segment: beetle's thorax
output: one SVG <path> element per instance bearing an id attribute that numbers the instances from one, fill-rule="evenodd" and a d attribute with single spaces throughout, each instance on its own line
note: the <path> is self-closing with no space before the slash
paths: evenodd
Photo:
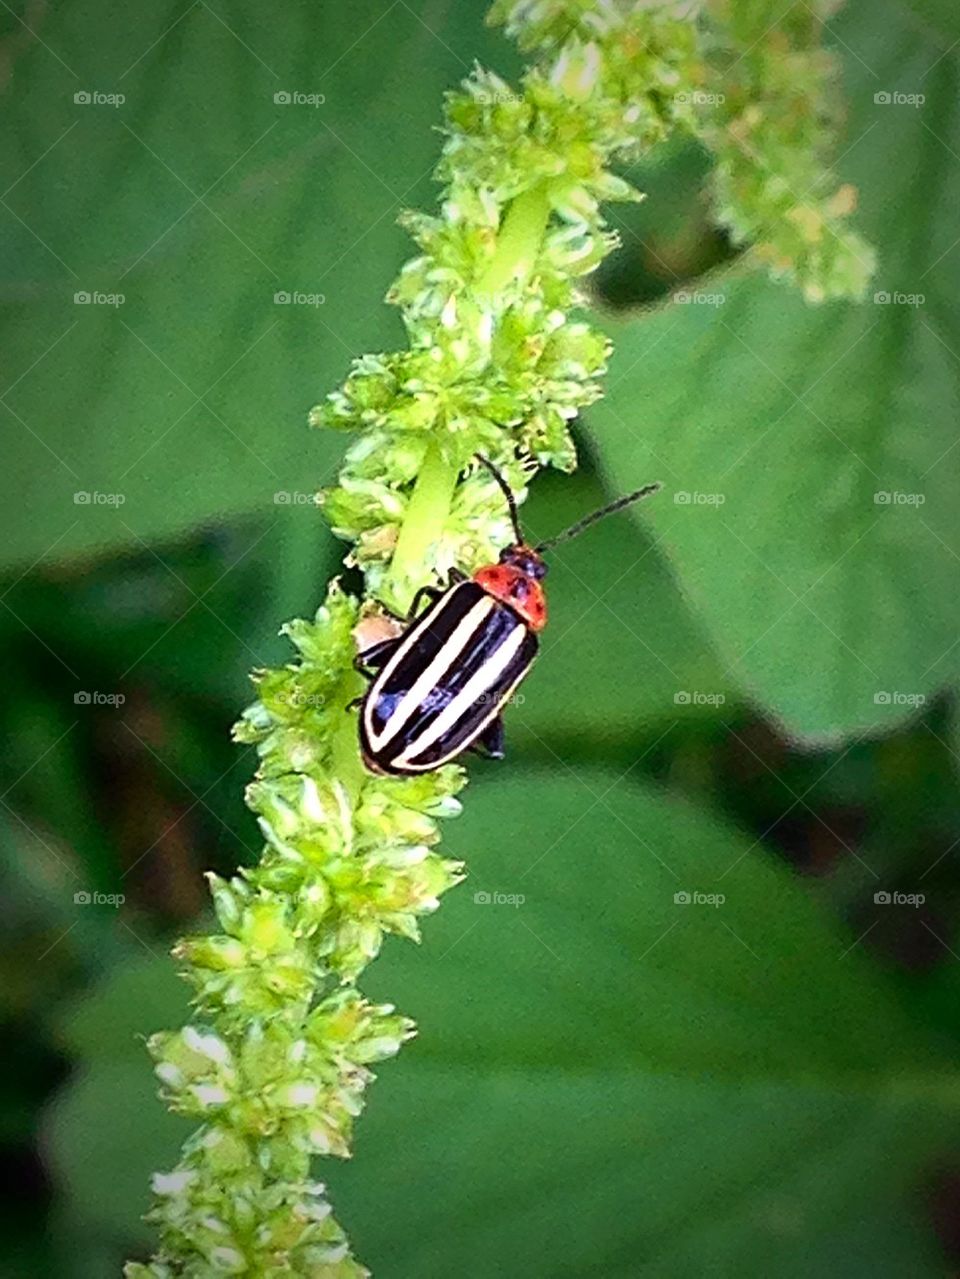
<path id="1" fill-rule="evenodd" d="M 542 582 L 548 568 L 539 553 L 526 545 L 513 545 L 503 550 L 498 564 L 485 566 L 474 573 L 474 580 L 493 597 L 510 606 L 523 620 L 531 630 L 537 632 L 543 629 L 547 621 L 546 597 Z"/>

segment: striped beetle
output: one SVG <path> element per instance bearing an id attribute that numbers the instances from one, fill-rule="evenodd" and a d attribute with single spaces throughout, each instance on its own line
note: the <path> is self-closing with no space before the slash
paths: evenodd
<path id="1" fill-rule="evenodd" d="M 471 579 L 454 569 L 445 587 L 425 586 L 415 594 L 403 633 L 367 648 L 357 658 L 357 668 L 372 680 L 360 703 L 359 730 L 361 752 L 368 769 L 379 774 L 407 775 L 433 771 L 469 749 L 481 750 L 490 758 L 503 758 L 502 708 L 530 669 L 539 649 L 538 635 L 548 620 L 542 580 L 548 570 L 541 553 L 581 532 L 596 521 L 658 491 L 660 484 L 649 484 L 592 513 L 552 539 L 532 548 L 524 542 L 514 496 L 500 472 L 486 457 L 476 455 L 500 486 L 509 508 L 515 541 L 501 552 L 498 563 L 481 567 Z M 429 607 L 417 617 L 422 600 L 430 600 Z"/>

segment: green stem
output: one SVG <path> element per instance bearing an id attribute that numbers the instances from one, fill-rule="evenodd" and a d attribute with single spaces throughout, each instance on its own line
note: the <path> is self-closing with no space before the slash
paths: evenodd
<path id="1" fill-rule="evenodd" d="M 351 703 L 362 695 L 366 686 L 363 676 L 352 669 L 341 681 L 342 704 L 338 706 L 336 724 L 331 741 L 332 773 L 344 787 L 350 797 L 351 805 L 355 804 L 367 776 L 358 748 L 357 715 L 347 710 Z"/>
<path id="2" fill-rule="evenodd" d="M 442 538 L 456 484 L 457 470 L 445 454 L 438 440 L 433 439 L 428 445 L 399 534 L 384 592 L 387 603 L 405 612 L 417 587 L 422 584 L 422 575 L 431 545 Z M 475 291 L 479 298 L 493 300 L 510 282 L 526 280 L 534 269 L 550 216 L 551 206 L 546 186 L 542 182 L 516 198 L 503 218 L 493 258 L 477 283 Z"/>
<path id="3" fill-rule="evenodd" d="M 541 183 L 515 198 L 504 217 L 498 234 L 495 252 L 492 260 L 476 285 L 476 292 L 479 297 L 492 300 L 510 283 L 517 280 L 523 282 L 531 275 L 537 259 L 549 219 L 551 206 L 546 186 Z"/>
<path id="4" fill-rule="evenodd" d="M 457 468 L 446 456 L 438 440 L 432 439 L 428 445 L 404 518 L 397 541 L 385 590 L 389 603 L 396 605 L 402 613 L 406 611 L 418 586 L 423 584 L 423 570 L 431 545 L 442 538 L 457 478 Z"/>
<path id="5" fill-rule="evenodd" d="M 439 442 L 435 439 L 429 443 L 400 531 L 384 593 L 388 602 L 405 611 L 418 585 L 422 584 L 422 572 L 431 545 L 442 537 L 456 483 L 457 469 L 445 455 Z M 492 300 L 512 281 L 526 281 L 534 269 L 549 219 L 551 206 L 545 184 L 539 184 L 515 199 L 503 219 L 493 258 L 477 283 L 475 291 L 479 298 Z"/>

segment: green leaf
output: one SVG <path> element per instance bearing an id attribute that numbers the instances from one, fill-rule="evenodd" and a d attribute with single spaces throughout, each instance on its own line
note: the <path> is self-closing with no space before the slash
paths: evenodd
<path id="1" fill-rule="evenodd" d="M 643 510 L 716 640 L 725 665 L 797 733 L 814 735 L 859 731 L 900 720 L 950 678 L 957 665 L 955 602 L 960 530 L 955 511 L 960 454 L 956 444 L 955 405 L 960 383 L 960 333 L 953 301 L 960 286 L 960 262 L 953 211 L 960 197 L 954 93 L 957 59 L 905 14 L 852 5 L 836 23 L 845 63 L 849 121 L 839 169 L 860 188 L 860 227 L 879 250 L 876 294 L 924 296 L 921 305 L 900 301 L 808 307 L 787 288 L 735 270 L 684 288 L 698 301 L 676 304 L 620 330 L 607 399 L 593 412 L 604 464 L 620 488 L 660 474 L 669 493 Z M 921 107 L 874 101 L 875 93 L 925 94 Z"/>
<path id="2" fill-rule="evenodd" d="M 430 927 L 421 953 L 397 946 L 370 974 L 373 995 L 390 998 L 419 1021 L 420 1037 L 382 1076 L 358 1139 L 355 1162 L 329 1179 L 360 1256 L 394 1276 L 580 1275 L 827 1274 L 841 1263 L 850 1274 L 940 1273 L 905 1189 L 957 1127 L 959 1096 L 949 1063 L 938 1062 L 872 971 L 854 936 L 836 936 L 789 872 L 707 815 L 592 769 L 570 776 L 511 777 L 474 789 L 447 846 L 471 859 L 471 877 Z M 676 892 L 723 893 L 721 905 L 675 904 Z M 521 905 L 477 899 L 483 894 L 524 895 Z"/>
<path id="3" fill-rule="evenodd" d="M 960 15 L 955 5 L 949 0 L 904 0 L 906 9 L 912 12 L 921 23 L 925 24 L 932 38 L 942 41 L 941 49 L 952 46 L 952 42 L 960 37 Z"/>
<path id="4" fill-rule="evenodd" d="M 45 1152 L 63 1196 L 69 1199 L 73 1218 L 83 1223 L 83 1228 L 104 1238 L 149 1243 L 153 1233 L 141 1221 L 151 1202 L 150 1177 L 155 1170 L 174 1166 L 180 1145 L 190 1131 L 190 1121 L 167 1114 L 156 1098 L 156 1084 L 148 1061 L 119 1060 L 99 1063 L 92 1069 L 83 1071 L 50 1107 L 47 1116 Z"/>
<path id="5" fill-rule="evenodd" d="M 428 926 L 423 947 L 396 942 L 370 972 L 369 993 L 418 1018 L 420 1037 L 381 1069 L 351 1165 L 327 1164 L 320 1170 L 365 1262 L 391 1276 L 574 1274 L 691 1276 L 704 1273 L 807 1276 L 844 1266 L 851 1275 L 936 1274 L 929 1243 L 908 1192 L 931 1160 L 956 1137 L 960 1099 L 952 1066 L 936 1057 L 875 974 L 854 936 L 838 936 L 788 871 L 712 817 L 597 770 L 511 774 L 472 788 L 465 814 L 448 832 L 447 851 L 471 858 L 472 876 Z M 139 1199 L 112 1191 L 170 1163 L 174 1136 L 150 1092 L 148 1065 L 127 1057 L 133 1008 L 141 1026 L 167 1024 L 177 1010 L 159 1006 L 153 992 L 170 984 L 159 960 L 103 993 L 70 1036 L 90 1063 L 56 1104 L 48 1131 L 56 1168 L 74 1212 L 117 1237 L 133 1237 Z M 723 904 L 677 903 L 676 892 L 723 893 Z M 519 906 L 496 900 L 494 894 L 524 895 Z"/>
<path id="6" fill-rule="evenodd" d="M 277 492 L 303 501 L 328 479 L 344 444 L 332 434 L 306 432 L 306 410 L 342 376 L 352 355 L 397 341 L 401 325 L 381 300 L 410 243 L 394 223 L 399 207 L 431 199 L 441 94 L 464 73 L 470 57 L 507 46 L 482 27 L 482 12 L 440 3 L 421 15 L 406 4 L 286 5 L 280 23 L 248 0 L 230 6 L 172 3 L 135 16 L 89 0 L 47 12 L 34 40 L 7 15 L 14 58 L 0 165 L 5 176 L 2 340 L 5 353 L 6 456 L 0 486 L 2 561 L 25 566 L 54 547 L 57 557 L 171 535 L 202 522 L 246 511 L 274 512 Z M 274 304 L 275 293 L 325 296 L 324 304 Z M 74 304 L 75 293 L 125 296 L 122 304 Z M 325 95 L 321 105 L 274 101 L 276 94 Z M 73 100 L 77 94 L 125 95 L 121 105 Z"/>
<path id="7" fill-rule="evenodd" d="M 150 1205 L 151 1174 L 174 1164 L 180 1144 L 190 1132 L 190 1122 L 167 1113 L 157 1098 L 157 1084 L 145 1046 L 145 1036 L 157 1028 L 181 1025 L 188 1016 L 187 988 L 176 976 L 173 961 L 167 955 L 126 962 L 63 1017 L 60 1032 L 66 1050 L 80 1062 L 77 1072 L 49 1106 L 44 1127 L 45 1152 L 72 1219 L 100 1238 L 149 1240 L 150 1233 L 140 1220 Z"/>
<path id="8" fill-rule="evenodd" d="M 150 1064 L 145 1052 L 144 1037 L 159 1025 L 176 1025 L 185 1020 L 189 1012 L 187 988 L 177 975 L 174 960 L 164 952 L 153 959 L 126 959 L 126 963 L 116 967 L 102 983 L 71 1008 L 60 1020 L 59 1031 L 64 1046 L 69 1054 L 89 1064 L 104 1062 L 132 1062 L 138 1065 Z M 153 1019 L 149 1026 L 145 1025 L 145 1016 Z"/>
<path id="9" fill-rule="evenodd" d="M 602 523 L 585 535 L 549 552 L 548 602 L 550 623 L 542 638 L 542 658 L 505 715 L 509 758 L 538 755 L 550 761 L 559 752 L 608 753 L 621 743 L 629 749 L 643 732 L 664 730 L 700 715 L 714 713 L 737 696 L 734 685 L 705 638 L 703 625 L 688 604 L 653 537 L 623 516 Z M 545 540 L 610 499 L 590 475 L 581 471 L 572 477 L 540 476 L 522 513 L 526 535 L 533 541 Z"/>

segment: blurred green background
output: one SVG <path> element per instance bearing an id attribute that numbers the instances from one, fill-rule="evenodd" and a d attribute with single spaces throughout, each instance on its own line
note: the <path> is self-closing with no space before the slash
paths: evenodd
<path id="1" fill-rule="evenodd" d="M 417 1019 L 422 1035 L 380 1073 L 350 1163 L 322 1170 L 360 1257 L 385 1279 L 469 1276 L 938 1276 L 960 1267 L 960 801 L 955 696 L 960 521 L 956 518 L 960 157 L 957 100 L 960 20 L 947 4 L 852 2 L 824 34 L 841 57 L 848 108 L 838 173 L 860 188 L 859 224 L 879 250 L 875 298 L 809 309 L 787 288 L 750 273 L 709 222 L 709 157 L 678 144 L 650 156 L 634 176 L 649 200 L 617 218 L 624 242 L 596 283 L 617 348 L 606 400 L 576 425 L 584 466 L 575 478 L 542 477 L 523 515 L 541 537 L 627 487 L 658 477 L 666 491 L 635 520 L 614 520 L 554 555 L 545 655 L 509 718 L 507 764 L 474 763 L 464 817 L 446 827 L 446 846 L 472 873 L 426 926 L 424 946 L 390 942 L 366 986 Z M 351 356 L 400 342 L 400 322 L 380 298 L 410 247 L 394 221 L 402 205 L 429 206 L 441 96 L 475 59 L 515 75 L 514 51 L 482 25 L 482 4 L 361 0 L 353 5 L 168 3 L 146 12 L 106 0 L 2 6 L 0 71 L 7 120 L 2 155 L 4 456 L 0 474 L 0 640 L 5 671 L 0 796 L 3 892 L 3 1275 L 102 1277 L 145 1250 L 148 1173 L 171 1162 L 184 1128 L 160 1108 L 140 1035 L 183 1018 L 186 1000 L 165 953 L 172 937 L 204 921 L 203 872 L 255 859 L 258 833 L 241 800 L 254 758 L 228 742 L 253 666 L 285 660 L 280 622 L 312 611 L 342 555 L 311 502 L 346 443 L 305 428 L 305 411 L 341 378 Z"/>

